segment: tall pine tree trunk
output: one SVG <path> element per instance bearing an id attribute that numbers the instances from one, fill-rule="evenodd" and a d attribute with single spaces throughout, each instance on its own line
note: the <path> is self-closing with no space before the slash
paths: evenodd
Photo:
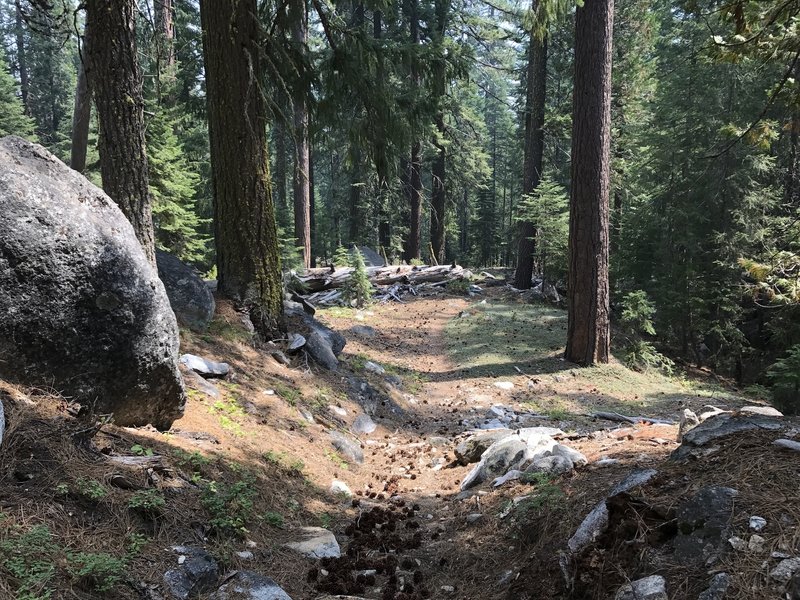
<path id="1" fill-rule="evenodd" d="M 309 268 L 311 263 L 310 195 L 309 174 L 309 123 L 307 105 L 307 90 L 304 84 L 304 73 L 301 71 L 295 86 L 293 98 L 295 151 L 293 179 L 294 225 L 294 237 L 302 255 L 304 267 Z M 299 56 L 304 56 L 307 42 L 307 13 L 305 0 L 289 0 L 289 20 L 291 24 L 292 41 Z"/>
<path id="2" fill-rule="evenodd" d="M 159 101 L 169 106 L 174 106 L 176 98 L 175 80 L 177 75 L 176 66 L 174 8 L 172 0 L 154 0 L 156 35 L 156 43 L 158 63 L 158 71 L 157 76 Z M 162 78 L 166 84 L 167 94 L 163 97 Z"/>
<path id="3" fill-rule="evenodd" d="M 568 311 L 568 336 L 565 356 L 567 360 L 584 365 L 608 362 L 610 350 L 609 295 L 609 201 L 612 39 L 613 35 L 613 0 L 586 0 L 584 6 L 577 8 L 575 24 L 575 76 L 573 106 L 573 126 L 569 244 Z"/>
<path id="4" fill-rule="evenodd" d="M 547 37 L 540 38 L 532 31 L 530 42 L 527 70 L 527 84 L 525 116 L 525 133 L 523 163 L 523 194 L 533 194 L 541 179 L 544 149 L 544 128 L 546 93 L 547 61 Z M 532 284 L 533 265 L 536 246 L 536 224 L 531 222 L 520 222 L 517 258 L 514 286 L 519 289 L 529 289 Z"/>
<path id="5" fill-rule="evenodd" d="M 446 64 L 444 44 L 446 25 L 450 4 L 449 0 L 435 0 L 436 21 L 435 42 L 438 47 L 439 56 L 435 59 L 434 68 L 433 94 L 439 106 L 435 119 L 435 123 L 439 137 L 436 141 L 437 153 L 432 166 L 431 220 L 431 230 L 430 234 L 432 251 L 436 261 L 440 264 L 445 263 L 446 235 L 446 150 L 444 143 L 444 138 L 446 130 L 443 110 L 441 106 L 446 90 Z"/>
<path id="6" fill-rule="evenodd" d="M 88 30 L 84 30 L 83 45 L 80 55 L 73 112 L 71 143 L 70 167 L 81 173 L 85 172 L 88 147 L 88 139 L 90 127 L 91 107 L 91 94 L 86 73 L 85 63 L 88 59 L 87 50 L 89 39 Z"/>
<path id="7" fill-rule="evenodd" d="M 25 114 L 30 114 L 28 99 L 30 87 L 24 35 L 23 18 L 20 2 L 20 0 L 14 0 L 15 10 L 15 25 L 14 29 L 15 33 L 17 52 L 17 68 L 20 80 L 20 90 Z"/>
<path id="8" fill-rule="evenodd" d="M 137 6 L 135 0 L 120 0 L 111 7 L 106 0 L 86 0 L 86 26 L 93 38 L 87 49 L 89 70 L 87 74 L 94 97 L 99 119 L 99 142 L 101 175 L 104 190 L 120 207 L 133 226 L 140 243 L 151 262 L 155 264 L 154 234 L 148 183 L 148 167 L 145 145 L 143 110 L 142 77 L 137 58 L 136 37 L 136 24 Z"/>
<path id="9" fill-rule="evenodd" d="M 314 158 L 313 147 L 310 141 L 311 137 L 309 134 L 309 184 L 310 232 L 310 246 L 311 250 L 310 259 L 310 264 L 311 268 L 316 267 L 316 254 L 318 251 L 316 227 L 316 204 L 315 187 L 314 164 Z"/>
<path id="10" fill-rule="evenodd" d="M 273 203 L 269 180 L 269 162 L 266 133 L 266 104 L 258 81 L 261 71 L 260 27 L 257 18 L 256 0 L 239 0 L 235 2 L 218 2 L 202 0 L 200 4 L 202 29 L 214 201 L 214 221 L 219 290 L 247 311 L 257 331 L 267 338 L 277 333 L 283 328 L 283 304 L 279 253 Z"/>
<path id="11" fill-rule="evenodd" d="M 273 125 L 275 149 L 275 171 L 273 176 L 274 186 L 274 193 L 275 203 L 277 207 L 288 213 L 287 180 L 286 139 L 286 132 L 284 124 L 281 118 L 277 118 Z"/>
<path id="12" fill-rule="evenodd" d="M 409 224 L 409 238 L 407 244 L 406 260 L 409 262 L 420 257 L 422 218 L 422 180 L 421 176 L 422 160 L 422 144 L 418 141 L 413 141 L 411 148 L 409 170 L 408 198 L 410 211 Z"/>

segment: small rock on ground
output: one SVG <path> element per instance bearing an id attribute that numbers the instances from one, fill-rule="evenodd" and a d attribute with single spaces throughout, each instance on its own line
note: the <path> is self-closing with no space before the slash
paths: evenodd
<path id="1" fill-rule="evenodd" d="M 300 530 L 303 538 L 298 541 L 285 544 L 286 547 L 296 551 L 310 558 L 318 559 L 327 558 L 340 558 L 340 547 L 333 533 L 323 528 L 317 527 L 305 527 Z"/>
<path id="2" fill-rule="evenodd" d="M 698 600 L 723 600 L 726 594 L 731 582 L 730 576 L 726 573 L 722 572 L 715 575 L 712 579 L 708 588 L 698 596 Z"/>
<path id="3" fill-rule="evenodd" d="M 292 600 L 290 596 L 274 581 L 268 577 L 251 571 L 236 571 L 225 584 L 221 586 L 210 596 L 210 600 Z"/>
<path id="4" fill-rule="evenodd" d="M 352 497 L 353 493 L 349 487 L 345 482 L 337 480 L 333 480 L 330 487 L 330 492 L 334 494 L 342 494 L 348 497 Z"/>
<path id="5" fill-rule="evenodd" d="M 787 583 L 791 580 L 795 573 L 800 572 L 800 558 L 789 558 L 781 561 L 770 573 L 770 577 L 775 580 L 783 583 Z"/>
<path id="6" fill-rule="evenodd" d="M 211 555 L 199 548 L 181 546 L 177 546 L 172 549 L 179 555 L 177 561 L 179 566 L 166 572 L 163 577 L 166 588 L 171 597 L 177 600 L 184 600 L 208 591 L 216 584 L 219 576 L 219 568 L 217 563 Z"/>
<path id="7" fill-rule="evenodd" d="M 615 597 L 615 600 L 668 600 L 668 596 L 666 590 L 666 581 L 662 576 L 654 575 L 634 581 L 620 588 Z"/>
<path id="8" fill-rule="evenodd" d="M 216 362 L 191 354 L 182 354 L 179 361 L 188 368 L 204 377 L 225 377 L 229 372 L 229 364 L 222 362 Z"/>
<path id="9" fill-rule="evenodd" d="M 774 445 L 780 448 L 800 452 L 800 442 L 784 439 L 778 439 L 773 442 L 773 446 Z"/>
<path id="10" fill-rule="evenodd" d="M 359 414 L 356 418 L 351 426 L 352 431 L 357 434 L 371 434 L 376 430 L 377 426 L 368 414 Z"/>
<path id="11" fill-rule="evenodd" d="M 331 445 L 344 457 L 348 460 L 354 462 L 361 464 L 364 460 L 363 453 L 358 442 L 337 431 L 330 431 Z"/>

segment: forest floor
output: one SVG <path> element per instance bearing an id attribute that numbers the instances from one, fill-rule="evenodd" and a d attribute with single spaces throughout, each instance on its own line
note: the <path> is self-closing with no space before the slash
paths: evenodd
<path id="1" fill-rule="evenodd" d="M 9 425 L 0 460 L 0 565 L 7 576 L 0 579 L 0 598 L 98 598 L 164 598 L 162 575 L 178 563 L 174 545 L 202 547 L 218 559 L 224 570 L 251 569 L 275 579 L 295 600 L 314 599 L 329 593 L 375 598 L 535 599 L 568 597 L 559 566 L 559 552 L 589 510 L 633 469 L 663 465 L 676 446 L 676 425 L 628 426 L 588 416 L 598 410 L 677 420 L 682 409 L 713 405 L 727 410 L 754 403 L 705 372 L 674 377 L 632 371 L 619 363 L 579 370 L 562 359 L 567 314 L 562 309 L 523 303 L 503 290 L 485 296 L 467 298 L 446 295 L 378 305 L 363 311 L 337 308 L 318 311 L 318 318 L 348 338 L 339 372 L 322 371 L 298 357 L 289 368 L 254 347 L 234 311 L 223 302 L 208 334 L 182 333 L 182 351 L 230 363 L 233 375 L 215 382 L 218 398 L 191 388 L 185 416 L 167 433 L 106 425 L 95 432 L 72 417 L 67 403 L 36 391 L 0 386 L 10 406 Z M 562 428 L 569 445 L 586 455 L 590 465 L 563 476 L 460 493 L 459 484 L 472 467 L 455 464 L 454 448 L 467 431 L 490 419 L 489 410 L 499 404 L 519 415 L 535 413 L 524 425 Z M 637 560 L 614 549 L 580 568 L 575 598 L 608 598 L 628 575 L 618 564 Z M 763 492 L 766 471 L 726 467 L 714 472 L 695 466 L 664 469 L 682 497 L 706 481 L 738 477 L 737 486 Z M 347 558 L 320 564 L 285 547 L 305 525 L 333 530 Z M 360 465 L 333 448 L 330 431 L 349 432 L 355 418 L 366 411 L 376 421 L 376 431 L 352 437 L 365 456 Z M 673 598 L 695 597 L 708 577 L 693 580 L 686 572 L 672 575 Z M 740 435 L 730 454 L 748 456 L 762 443 Z M 775 477 L 775 494 L 797 494 L 797 477 Z M 773 597 L 748 590 L 754 569 L 741 569 L 743 598 Z M 351 498 L 330 490 L 333 479 L 343 482 L 356 494 Z M 115 462 L 118 456 L 135 457 L 144 464 L 130 468 Z M 774 543 L 799 543 L 796 526 Z M 619 461 L 601 468 L 594 464 L 603 457 Z"/>

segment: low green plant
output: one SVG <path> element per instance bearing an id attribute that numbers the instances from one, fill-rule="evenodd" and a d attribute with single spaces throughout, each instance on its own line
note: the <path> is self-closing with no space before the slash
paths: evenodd
<path id="1" fill-rule="evenodd" d="M 455 279 L 447 282 L 446 287 L 446 291 L 451 294 L 456 295 L 467 295 L 469 291 L 470 285 L 469 281 L 465 279 Z"/>
<path id="2" fill-rule="evenodd" d="M 167 504 L 162 494 L 158 490 L 152 489 L 147 489 L 135 492 L 128 501 L 128 508 L 139 511 L 151 515 L 155 515 L 160 513 Z"/>
<path id="3" fill-rule="evenodd" d="M 135 557 L 139 555 L 142 549 L 150 540 L 144 534 L 136 533 L 131 533 L 127 535 L 127 555 L 130 557 Z"/>
<path id="4" fill-rule="evenodd" d="M 322 527 L 329 530 L 333 522 L 333 518 L 330 513 L 324 512 L 317 515 L 319 520 Z"/>
<path id="5" fill-rule="evenodd" d="M 153 450 L 149 448 L 146 448 L 138 444 L 134 444 L 130 449 L 132 453 L 138 456 L 153 456 Z"/>
<path id="6" fill-rule="evenodd" d="M 348 469 L 348 464 L 338 453 L 331 451 L 326 451 L 325 454 L 326 457 L 339 467 L 343 469 Z"/>
<path id="7" fill-rule="evenodd" d="M 302 394 L 299 389 L 279 383 L 274 385 L 274 389 L 278 396 L 287 402 L 292 407 L 296 406 L 298 401 L 302 399 Z"/>
<path id="8" fill-rule="evenodd" d="M 280 513 L 269 511 L 263 515 L 263 520 L 268 524 L 278 528 L 283 528 L 284 524 L 284 517 Z"/>
<path id="9" fill-rule="evenodd" d="M 36 525 L 27 530 L 14 527 L 0 533 L 0 564 L 16 582 L 16 600 L 46 600 L 52 597 L 51 583 L 56 573 L 56 557 L 59 547 L 46 525 Z"/>
<path id="10" fill-rule="evenodd" d="M 203 489 L 201 496 L 201 503 L 210 515 L 210 523 L 217 533 L 226 533 L 243 534 L 247 532 L 246 526 L 251 519 L 256 491 L 253 478 L 249 476 L 231 485 L 214 481 L 208 482 Z"/>
<path id="11" fill-rule="evenodd" d="M 800 412 L 800 344 L 796 344 L 789 349 L 786 355 L 774 363 L 767 372 L 767 377 L 773 385 L 773 399 L 783 411 L 790 413 Z"/>
<path id="12" fill-rule="evenodd" d="M 94 479 L 80 478 L 75 482 L 75 490 L 77 494 L 89 500 L 97 502 L 105 498 L 108 494 L 108 489 L 100 482 Z"/>
<path id="13" fill-rule="evenodd" d="M 354 371 L 363 371 L 369 359 L 366 355 L 362 354 L 355 354 L 350 360 L 350 365 Z"/>
<path id="14" fill-rule="evenodd" d="M 126 561 L 106 553 L 79 553 L 67 553 L 67 571 L 80 587 L 98 592 L 108 592 L 123 579 L 126 568 Z"/>

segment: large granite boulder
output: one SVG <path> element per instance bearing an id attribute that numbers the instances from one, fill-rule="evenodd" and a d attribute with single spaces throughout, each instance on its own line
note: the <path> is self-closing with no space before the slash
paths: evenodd
<path id="1" fill-rule="evenodd" d="M 121 425 L 151 424 L 164 429 L 183 414 L 185 392 L 178 368 L 178 328 L 162 284 L 138 242 L 133 229 L 118 207 L 99 189 L 41 147 L 13 136 L 0 139 L 0 315 L 0 378 L 54 389 L 100 414 L 113 413 L 115 422 Z"/>
<path id="2" fill-rule="evenodd" d="M 179 322 L 193 330 L 201 332 L 207 329 L 214 315 L 215 303 L 212 292 L 194 268 L 184 264 L 179 258 L 157 249 L 156 256 L 158 274 L 165 288 L 171 306 Z"/>

